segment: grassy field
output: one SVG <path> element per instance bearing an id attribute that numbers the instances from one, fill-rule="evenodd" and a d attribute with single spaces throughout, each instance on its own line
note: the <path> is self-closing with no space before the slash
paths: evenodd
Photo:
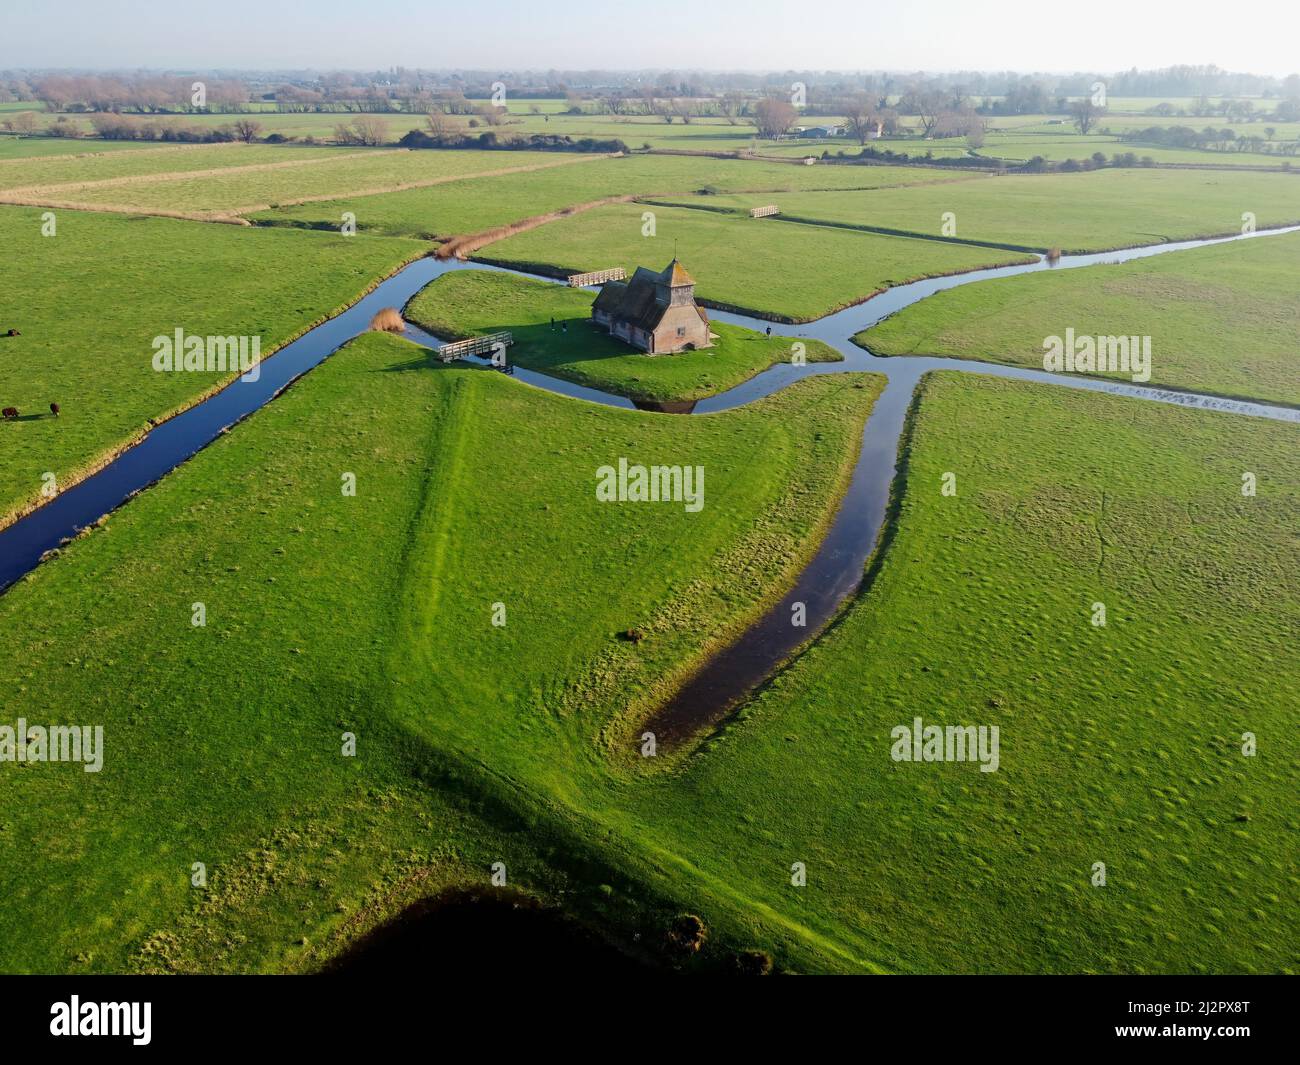
<path id="1" fill-rule="evenodd" d="M 1123 264 L 1035 274 L 977 283 L 940 293 L 902 311 L 854 338 L 880 355 L 937 354 L 1043 368 L 1044 340 L 1073 328 L 1076 336 L 1151 336 L 1151 384 L 1300 405 L 1296 342 L 1300 327 L 1293 272 L 1300 248 L 1300 234 L 1285 234 L 1184 251 Z M 1132 374 L 1104 374 L 1128 380 Z"/>
<path id="2" fill-rule="evenodd" d="M 1050 134 L 1015 132 L 989 134 L 978 153 L 983 156 L 1001 158 L 1013 163 L 1025 162 L 1037 156 L 1056 162 L 1072 159 L 1083 161 L 1099 151 L 1109 159 L 1116 154 L 1133 153 L 1140 158 L 1149 157 L 1159 164 L 1184 164 L 1231 169 L 1246 166 L 1276 168 L 1290 162 L 1294 167 L 1297 158 L 1264 153 L 1234 152 L 1174 148 L 1123 141 L 1118 137 L 1095 132 L 1083 135 L 1058 127 L 1059 132 Z M 1190 124 L 1152 118 L 1141 126 Z M 1222 128 L 1218 123 L 1200 122 L 1194 129 L 1210 123 Z"/>
<path id="3" fill-rule="evenodd" d="M 0 333 L 16 327 L 22 336 L 0 339 L 0 405 L 18 407 L 24 418 L 0 426 L 0 520 L 39 500 L 45 472 L 53 472 L 62 487 L 144 432 L 150 421 L 186 406 L 235 375 L 214 371 L 154 372 L 152 339 L 180 328 L 193 335 L 259 336 L 264 356 L 318 320 L 362 295 L 374 282 L 423 250 L 414 242 L 366 237 L 343 240 L 317 233 L 250 230 L 161 219 L 135 219 L 58 210 L 56 236 L 42 237 L 42 212 L 34 208 L 0 207 L 0 242 L 22 280 L 21 287 L 0 286 Z M 63 408 L 58 419 L 47 413 L 51 401 Z"/>
<path id="4" fill-rule="evenodd" d="M 421 348 L 373 333 L 348 346 L 275 401 L 0 597 L 1 667 L 8 716 L 45 721 L 51 691 L 82 720 L 105 726 L 104 770 L 94 775 L 70 765 L 22 766 L 0 792 L 0 939 L 4 970 L 305 968 L 339 936 L 384 916 L 369 901 L 402 888 L 487 880 L 489 860 L 506 860 L 513 885 L 553 894 L 590 918 L 625 905 L 641 913 L 681 888 L 637 842 L 590 831 L 595 816 L 576 783 L 604 762 L 590 739 L 603 720 L 668 683 L 754 612 L 812 549 L 845 477 L 876 383 L 862 376 L 808 381 L 745 410 L 688 420 L 602 408 L 546 394 L 485 370 L 436 367 Z M 593 492 L 596 465 L 618 457 L 703 465 L 708 477 L 704 508 L 601 504 Z M 207 864 L 209 892 L 189 887 L 192 862 Z M 632 624 L 655 634 L 639 646 L 616 638 Z M 343 731 L 357 736 L 356 758 L 340 757 Z M 756 934 L 733 917 L 730 928 L 746 947 Z M 356 473 L 356 497 L 341 493 L 342 472 Z M 493 602 L 506 604 L 506 625 L 492 626 Z M 206 604 L 206 626 L 191 625 L 195 601 Z"/>
<path id="5" fill-rule="evenodd" d="M 359 230 L 429 239 L 476 232 L 568 207 L 612 196 L 686 193 L 701 190 L 771 192 L 816 189 L 871 189 L 951 180 L 955 176 L 919 168 L 860 166 L 799 166 L 767 162 L 638 155 L 626 158 L 603 160 L 579 167 L 491 177 L 478 177 L 422 189 L 309 204 L 253 214 L 253 220 L 262 224 L 336 228 L 344 211 L 355 214 Z"/>
<path id="6" fill-rule="evenodd" d="M 939 375 L 924 386 L 897 531 L 872 590 L 719 739 L 669 772 L 626 771 L 602 749 L 603 725 L 654 694 L 765 594 L 824 511 L 871 394 L 856 377 L 810 380 L 745 410 L 687 420 L 607 410 L 535 392 L 490 372 L 432 367 L 421 351 L 374 334 L 350 346 L 281 398 L 0 599 L 10 714 L 42 719 L 36 676 L 107 728 L 105 770 L 29 766 L 0 798 L 5 969 L 308 969 L 414 891 L 486 880 L 488 862 L 505 860 L 512 880 L 623 936 L 661 929 L 672 912 L 700 913 L 714 933 L 705 953 L 758 947 L 796 971 L 1295 971 L 1297 822 L 1287 798 L 1298 744 L 1285 716 L 1295 696 L 1295 662 L 1294 427 L 990 379 Z M 713 497 L 700 513 L 596 504 L 592 468 L 606 452 L 705 464 Z M 1000 769 L 890 761 L 891 729 L 921 713 L 927 722 L 997 724 L 1001 730 Z M 206 860 L 212 885 L 206 896 L 187 885 L 191 861 Z M 92 584 L 98 596 L 78 612 L 50 608 Z M 1259 475 L 1258 497 L 1239 495 L 1243 466 Z M 36 830 L 54 811 L 67 828 L 56 840 Z M 652 635 L 636 646 L 614 636 L 633 623 Z M 357 734 L 357 759 L 339 757 L 340 732 Z M 357 473 L 357 498 L 339 494 L 341 469 Z M 807 863 L 808 887 L 790 887 L 791 862 Z M 1242 731 L 1260 737 L 1255 759 L 1240 755 Z M 207 627 L 189 625 L 194 600 L 206 602 Z M 1107 863 L 1107 887 L 1088 885 L 1095 861 Z M 1090 625 L 1092 602 L 1107 603 L 1107 627 Z M 958 495 L 940 493 L 943 472 L 957 472 Z M 490 626 L 491 603 L 506 604 L 507 624 Z M 526 538 L 502 533 L 531 512 Z"/>
<path id="7" fill-rule="evenodd" d="M 785 217 L 854 226 L 884 228 L 940 237 L 947 213 L 954 215 L 956 237 L 1046 250 L 1056 246 L 1067 252 L 1096 251 L 1156 242 L 1241 232 L 1243 211 L 1253 212 L 1260 227 L 1300 221 L 1300 175 L 1109 169 L 1079 174 L 1007 176 L 861 193 L 851 192 L 785 193 L 775 200 Z M 689 196 L 673 201 L 700 207 L 723 208 L 742 214 L 766 201 L 752 196 Z"/>
<path id="8" fill-rule="evenodd" d="M 1292 795 L 1300 742 L 1291 721 L 1300 670 L 1294 515 L 1300 502 L 1295 427 L 1035 385 L 943 374 L 927 383 L 911 447 L 898 530 L 871 591 L 716 742 L 680 772 L 658 779 L 628 799 L 636 829 L 685 862 L 699 883 L 744 895 L 751 913 L 777 912 L 887 968 L 910 972 L 1295 972 L 1300 969 L 1297 854 L 1300 828 Z M 894 762 L 891 730 L 917 716 L 927 724 L 1000 726 L 1000 769 L 984 774 L 974 764 Z M 1258 474 L 1259 495 L 1241 496 L 1242 470 Z M 807 888 L 789 885 L 794 861 L 807 863 Z M 1106 863 L 1107 887 L 1090 886 L 1093 862 Z M 1104 629 L 1089 621 L 1098 600 L 1109 612 Z M 1255 758 L 1241 754 L 1247 730 L 1259 740 Z M 940 492 L 946 472 L 956 473 L 957 495 Z"/>
<path id="9" fill-rule="evenodd" d="M 47 189 L 62 192 L 93 182 L 121 182 L 180 173 L 198 173 L 242 167 L 293 164 L 337 158 L 354 150 L 334 148 L 285 147 L 236 144 L 213 144 L 164 147 L 150 146 L 131 152 L 98 151 L 76 156 L 56 156 L 12 161 L 0 166 L 0 193 L 24 189 Z M 97 142 L 110 145 L 118 142 Z"/>
<path id="10" fill-rule="evenodd" d="M 987 116 L 989 132 L 980 154 L 1019 162 L 1040 155 L 1050 160 L 1082 159 L 1099 150 L 1108 155 L 1132 150 L 1161 162 L 1198 164 L 1223 167 L 1280 165 L 1285 159 L 1277 155 L 1175 149 L 1127 145 L 1103 131 L 1158 125 L 1187 125 L 1199 129 L 1207 125 L 1262 135 L 1266 126 L 1275 126 L 1278 141 L 1296 139 L 1289 125 L 1264 117 L 1253 123 L 1232 122 L 1223 117 L 1164 117 L 1142 114 L 1158 100 L 1112 102 L 1093 134 L 1078 135 L 1068 118 L 1057 115 Z M 860 146 L 847 137 L 820 140 L 762 139 L 748 119 L 694 118 L 689 124 L 667 123 L 659 116 L 614 116 L 606 114 L 568 114 L 566 101 L 518 100 L 509 102 L 509 113 L 502 125 L 470 127 L 461 119 L 465 132 L 474 135 L 489 131 L 503 137 L 537 134 L 619 139 L 635 150 L 647 147 L 660 151 L 737 152 L 820 155 L 824 149 L 854 151 Z M 265 110 L 253 117 L 263 125 L 262 135 L 276 134 L 299 139 L 332 140 L 337 124 L 350 122 L 353 116 L 340 113 L 281 114 Z M 918 135 L 916 117 L 904 115 L 900 121 L 902 135 L 880 141 L 877 145 L 919 156 L 965 154 L 965 138 L 925 141 Z M 383 115 L 391 142 L 425 125 L 423 115 L 397 113 Z M 229 126 L 239 115 L 201 114 L 162 120 L 206 128 Z M 796 125 L 842 123 L 842 117 L 803 115 Z M 69 115 L 67 119 L 90 133 L 86 116 Z M 53 122 L 56 116 L 41 113 L 37 119 L 44 125 Z"/>
<path id="11" fill-rule="evenodd" d="M 123 149 L 139 151 L 151 145 L 134 142 L 94 141 L 84 142 L 79 140 L 39 137 L 23 137 L 0 135 L 0 162 L 38 157 L 82 155 L 88 153 L 116 152 Z"/>
<path id="12" fill-rule="evenodd" d="M 505 862 L 510 885 L 591 923 L 634 952 L 660 957 L 674 916 L 700 914 L 711 935 L 685 968 L 734 970 L 736 950 L 757 949 L 797 972 L 1300 972 L 1300 819 L 1294 803 L 1300 619 L 1297 426 L 952 372 L 926 377 L 914 407 L 889 522 L 870 585 L 817 640 L 707 743 L 647 760 L 632 749 L 650 712 L 776 601 L 824 538 L 884 379 L 859 373 L 812 377 L 744 408 L 690 418 L 613 409 L 551 394 L 383 334 L 367 333 L 0 595 L 1 723 L 103 725 L 103 771 L 62 764 L 0 765 L 0 971 L 310 972 L 408 902 L 451 888 L 485 888 L 492 862 Z M 607 204 L 486 245 L 482 257 L 554 272 L 684 262 L 703 300 L 805 321 L 910 279 L 1023 260 L 1017 253 L 932 240 L 949 210 L 963 239 L 1089 249 L 1238 231 L 1247 210 L 1261 226 L 1300 219 L 1295 176 L 1170 170 L 1004 178 L 921 169 L 636 156 L 491 176 L 499 168 L 572 162 L 567 154 L 213 146 L 6 161 L 0 137 L 0 192 L 35 184 L 102 209 L 228 213 L 318 196 L 321 201 L 257 211 L 258 228 L 56 209 L 58 236 L 41 236 L 42 208 L 0 206 L 0 240 L 18 283 L 0 286 L 0 347 L 0 403 L 24 414 L 0 425 L 0 524 L 36 500 L 47 470 L 63 485 L 232 375 L 152 371 L 156 334 L 259 335 L 265 355 L 440 239 L 618 194 L 669 198 L 693 205 Z M 940 354 L 1040 367 L 1048 334 L 1152 336 L 1152 383 L 1298 404 L 1295 233 L 1105 266 L 972 283 L 926 299 L 855 338 L 883 355 Z M 410 319 L 446 337 L 510 329 L 515 364 L 652 403 L 697 399 L 790 357 L 789 341 L 717 323 L 713 350 L 648 358 L 589 326 L 592 293 L 485 270 L 449 271 L 409 302 Z M 745 126 L 561 116 L 557 102 L 521 102 L 514 131 L 572 132 L 682 148 L 749 143 Z M 919 715 L 929 724 L 999 726 L 1000 767 L 891 761 L 891 730 Z M 703 469 L 703 506 L 601 502 L 597 469 L 620 462 Z M 267 127 L 327 132 L 346 115 L 270 115 Z M 746 218 L 744 208 L 768 201 L 823 225 Z M 362 236 L 329 233 L 345 210 L 355 212 Z M 790 884 L 793 862 L 807 863 L 807 887 Z M 810 361 L 837 356 L 807 340 Z"/>
<path id="13" fill-rule="evenodd" d="M 183 176 L 76 187 L 65 191 L 53 186 L 48 192 L 27 196 L 22 202 L 54 203 L 100 210 L 163 211 L 231 216 L 313 198 L 327 198 L 392 190 L 408 186 L 438 182 L 474 174 L 533 167 L 589 165 L 595 157 L 530 152 L 359 150 L 350 153 L 329 149 L 273 148 L 296 165 L 254 170 L 234 168 Z"/>
<path id="14" fill-rule="evenodd" d="M 511 363 L 640 401 L 659 403 L 700 399 L 739 384 L 776 362 L 791 361 L 791 341 L 719 322 L 710 323 L 718 340 L 706 351 L 649 356 L 610 336 L 606 330 L 589 321 L 593 292 L 493 272 L 467 271 L 446 274 L 425 288 L 407 305 L 405 317 L 443 338 L 453 339 L 505 330 L 512 331 L 515 343 L 508 351 Z M 807 361 L 838 361 L 843 357 L 830 346 L 812 340 L 804 342 Z"/>
<path id="15" fill-rule="evenodd" d="M 481 254 L 482 259 L 567 272 L 658 264 L 669 261 L 675 253 L 698 282 L 697 296 L 714 304 L 752 310 L 788 320 L 806 321 L 861 300 L 886 287 L 922 277 L 947 274 L 1026 259 L 1016 253 L 907 238 L 792 225 L 682 208 L 620 204 L 602 207 L 490 245 Z M 643 236 L 645 211 L 654 214 L 655 236 Z"/>

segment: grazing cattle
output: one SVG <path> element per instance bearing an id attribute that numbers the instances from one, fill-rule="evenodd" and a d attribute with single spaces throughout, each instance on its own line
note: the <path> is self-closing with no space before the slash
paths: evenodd
<path id="1" fill-rule="evenodd" d="M 57 403 L 51 402 L 49 408 L 52 414 L 57 417 L 60 412 L 60 408 Z"/>
<path id="2" fill-rule="evenodd" d="M 16 337 L 21 335 L 19 331 L 14 328 L 10 328 L 4 335 L 7 337 Z"/>
<path id="3" fill-rule="evenodd" d="M 0 414 L 5 420 L 16 420 L 19 416 L 19 412 L 17 408 L 12 407 L 8 407 L 3 409 L 3 410 Z"/>

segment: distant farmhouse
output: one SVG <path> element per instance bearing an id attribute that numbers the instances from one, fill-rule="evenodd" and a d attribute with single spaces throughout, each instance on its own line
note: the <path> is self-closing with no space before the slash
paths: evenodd
<path id="1" fill-rule="evenodd" d="M 711 338 L 708 315 L 696 303 L 694 297 L 695 282 L 675 258 L 661 273 L 638 267 L 629 281 L 610 281 L 605 284 L 593 303 L 592 320 L 608 328 L 609 334 L 652 354 L 709 348 Z"/>
<path id="2" fill-rule="evenodd" d="M 820 139 L 844 136 L 847 129 L 842 125 L 818 125 L 820 126 L 802 127 L 798 128 L 796 132 L 798 137 L 804 139 Z"/>

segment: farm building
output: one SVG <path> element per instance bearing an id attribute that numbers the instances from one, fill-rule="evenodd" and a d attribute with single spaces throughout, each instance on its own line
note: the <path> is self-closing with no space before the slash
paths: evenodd
<path id="1" fill-rule="evenodd" d="M 846 131 L 843 125 L 821 125 L 801 128 L 797 131 L 797 137 L 805 139 L 820 139 L 844 136 Z"/>
<path id="2" fill-rule="evenodd" d="M 628 282 L 612 281 L 605 284 L 592 305 L 592 320 L 608 328 L 610 334 L 652 354 L 707 348 L 711 339 L 708 316 L 695 302 L 693 280 L 675 258 L 661 273 L 638 267 Z"/>

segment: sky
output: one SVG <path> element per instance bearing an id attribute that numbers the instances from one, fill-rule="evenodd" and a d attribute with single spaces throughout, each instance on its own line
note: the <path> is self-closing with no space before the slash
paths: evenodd
<path id="1" fill-rule="evenodd" d="M 299 69 L 473 68 L 488 71 L 567 69 L 999 71 L 1101 72 L 1211 63 L 1232 70 L 1283 76 L 1300 68 L 1295 41 L 1300 22 L 1296 0 L 1071 0 L 891 0 L 549 0 L 221 0 L 199 3 L 156 0 L 0 0 L 0 68 Z"/>

